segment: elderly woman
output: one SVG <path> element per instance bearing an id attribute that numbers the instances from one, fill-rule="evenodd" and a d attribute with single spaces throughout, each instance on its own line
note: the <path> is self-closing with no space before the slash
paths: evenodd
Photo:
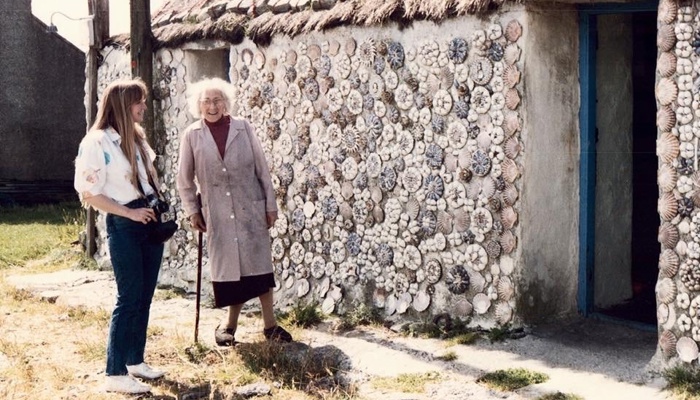
<path id="1" fill-rule="evenodd" d="M 200 81 L 189 88 L 187 95 L 190 112 L 199 120 L 188 127 L 181 140 L 179 169 L 177 179 L 177 186 L 184 210 L 192 227 L 196 230 L 206 232 L 215 307 L 229 307 L 228 321 L 215 329 L 216 344 L 229 347 L 234 344 L 239 314 L 245 302 L 255 297 L 260 299 L 264 324 L 264 336 L 269 340 L 288 342 L 292 340 L 291 335 L 276 323 L 273 308 L 273 290 L 275 286 L 271 257 L 269 229 L 277 219 L 277 207 L 270 175 L 262 149 L 250 123 L 246 120 L 232 118 L 229 114 L 234 93 L 232 85 L 218 78 Z M 201 205 L 197 198 L 198 189 L 201 195 Z"/>

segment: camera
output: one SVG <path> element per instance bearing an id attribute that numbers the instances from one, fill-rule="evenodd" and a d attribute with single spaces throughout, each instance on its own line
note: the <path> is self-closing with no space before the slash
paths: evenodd
<path id="1" fill-rule="evenodd" d="M 148 205 L 155 213 L 157 218 L 160 222 L 164 222 L 175 219 L 169 214 L 170 208 L 169 204 L 158 197 L 154 195 L 147 196 Z"/>

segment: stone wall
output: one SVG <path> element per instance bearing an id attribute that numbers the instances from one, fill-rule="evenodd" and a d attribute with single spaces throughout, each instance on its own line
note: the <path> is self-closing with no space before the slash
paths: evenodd
<path id="1" fill-rule="evenodd" d="M 23 181 L 48 180 L 72 180 L 74 171 L 73 163 L 79 143 L 86 131 L 86 115 L 83 103 L 85 76 L 85 54 L 59 35 L 46 33 L 46 26 L 31 14 L 31 2 L 18 0 L 6 0 L 0 6 L 0 46 L 2 53 L 0 60 L 0 88 L 0 157 L 0 180 L 15 179 Z"/>

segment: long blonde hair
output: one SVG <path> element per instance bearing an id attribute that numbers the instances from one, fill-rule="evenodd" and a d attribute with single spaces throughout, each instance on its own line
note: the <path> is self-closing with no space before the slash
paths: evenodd
<path id="1" fill-rule="evenodd" d="M 100 102 L 95 120 L 90 130 L 102 130 L 112 126 L 121 136 L 121 148 L 131 166 L 131 181 L 134 186 L 141 191 L 138 186 L 138 169 L 136 152 L 139 152 L 150 180 L 155 183 L 157 179 L 157 175 L 152 164 L 147 161 L 144 143 L 146 143 L 145 133 L 142 127 L 134 121 L 130 110 L 131 106 L 138 103 L 147 97 L 148 91 L 143 81 L 138 79 L 114 81 L 104 91 Z"/>

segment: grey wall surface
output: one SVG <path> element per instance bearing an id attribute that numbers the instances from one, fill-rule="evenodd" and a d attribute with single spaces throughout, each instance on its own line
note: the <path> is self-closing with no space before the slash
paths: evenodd
<path id="1" fill-rule="evenodd" d="M 632 15 L 602 15 L 598 17 L 597 92 L 597 122 L 598 132 L 596 173 L 595 238 L 594 301 L 596 307 L 605 307 L 618 303 L 632 296 L 631 281 L 632 194 L 632 115 L 633 111 L 632 86 Z"/>
<path id="2" fill-rule="evenodd" d="M 578 278 L 579 244 L 578 240 L 579 218 L 579 126 L 578 119 L 580 104 L 578 61 L 578 27 L 577 14 L 572 6 L 570 13 L 558 7 L 557 10 L 539 10 L 528 14 L 528 23 L 524 25 L 523 36 L 525 40 L 523 45 L 525 94 L 523 141 L 524 146 L 521 221 L 521 246 L 522 250 L 518 299 L 518 311 L 524 320 L 532 322 L 575 313 Z"/>
<path id="3" fill-rule="evenodd" d="M 37 180 L 71 180 L 73 176 L 73 161 L 77 153 L 77 147 L 86 130 L 84 99 L 85 67 L 85 54 L 63 38 L 45 32 L 45 26 L 31 14 L 31 2 L 24 0 L 3 0 L 0 5 L 0 88 L 0 179 Z"/>

